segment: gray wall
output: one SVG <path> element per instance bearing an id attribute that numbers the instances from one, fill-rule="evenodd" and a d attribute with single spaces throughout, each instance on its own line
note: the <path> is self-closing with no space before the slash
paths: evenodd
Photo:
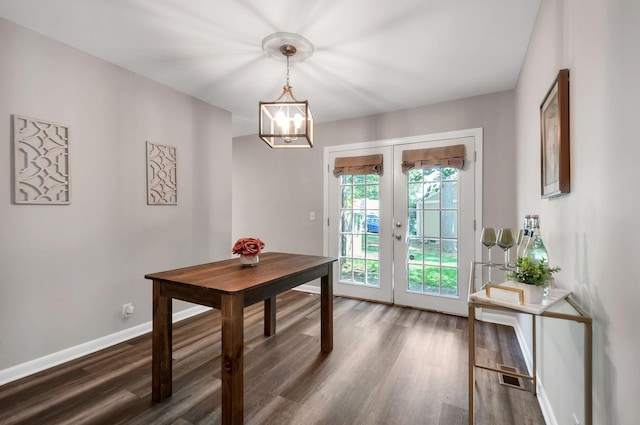
<path id="1" fill-rule="evenodd" d="M 640 352 L 640 338 L 635 315 L 640 303 L 640 287 L 636 273 L 639 249 L 637 227 L 640 205 L 636 186 L 640 179 L 640 169 L 637 164 L 640 151 L 635 125 L 640 115 L 640 51 L 638 47 L 640 36 L 640 2 L 623 0 L 595 1 L 543 0 L 516 92 L 516 120 L 518 217 L 528 213 L 539 213 L 542 221 L 542 234 L 549 251 L 551 263 L 563 267 L 556 280 L 561 287 L 571 290 L 594 318 L 594 424 L 636 424 L 640 418 L 638 356 Z M 560 68 L 570 68 L 571 194 L 552 200 L 540 200 L 539 135 L 539 106 Z M 573 423 L 571 416 L 575 411 L 582 424 L 582 328 L 546 320 L 542 322 L 541 373 L 558 424 Z"/>
<path id="2" fill-rule="evenodd" d="M 0 370 L 122 330 L 151 320 L 151 283 L 142 277 L 147 273 L 229 257 L 231 241 L 231 117 L 229 113 L 184 95 L 81 52 L 0 19 L 0 157 L 2 161 L 0 182 Z M 70 168 L 72 176 L 72 205 L 66 206 L 12 205 L 10 124 L 12 113 L 67 124 L 70 129 Z M 146 206 L 145 141 L 178 146 L 179 206 Z M 121 304 L 133 302 L 137 310 L 131 319 L 121 320 Z M 177 302 L 174 311 L 184 309 L 188 304 Z"/>
<path id="3" fill-rule="evenodd" d="M 511 176 L 515 174 L 514 119 L 514 92 L 508 91 L 379 115 L 321 124 L 316 127 L 316 141 L 313 149 L 301 150 L 272 150 L 255 135 L 233 138 L 233 237 L 258 236 L 266 242 L 265 250 L 323 254 L 323 223 L 327 222 L 323 214 L 323 147 L 404 137 L 481 127 L 484 127 L 484 221 L 487 226 L 515 226 L 515 180 Z M 316 211 L 316 221 L 309 221 L 309 211 Z"/>

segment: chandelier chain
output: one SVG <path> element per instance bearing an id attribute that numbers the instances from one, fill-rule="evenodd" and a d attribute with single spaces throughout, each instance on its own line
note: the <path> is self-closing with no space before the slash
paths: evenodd
<path id="1" fill-rule="evenodd" d="M 289 66 L 289 61 L 290 57 L 288 54 L 286 57 L 287 65 L 286 82 L 286 86 L 289 86 L 290 84 Z"/>

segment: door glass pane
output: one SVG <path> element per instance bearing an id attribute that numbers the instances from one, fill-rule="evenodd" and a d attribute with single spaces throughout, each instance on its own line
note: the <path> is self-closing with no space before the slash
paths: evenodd
<path id="1" fill-rule="evenodd" d="M 379 211 L 379 176 L 374 174 L 367 175 L 342 175 L 340 183 L 340 239 L 339 259 L 340 269 L 339 278 L 341 283 L 379 287 L 379 232 L 380 228 Z"/>
<path id="2" fill-rule="evenodd" d="M 407 209 L 408 213 L 407 262 L 408 278 L 407 291 L 434 295 L 459 296 L 458 279 L 458 209 L 459 203 L 458 178 L 459 174 L 457 169 L 449 168 L 410 171 L 407 175 Z"/>
<path id="3" fill-rule="evenodd" d="M 422 292 L 423 290 L 423 267 L 420 265 L 410 264 L 408 267 L 408 287 L 409 291 L 413 291 Z"/>
<path id="4" fill-rule="evenodd" d="M 441 233 L 440 228 L 440 210 L 423 210 L 418 212 L 419 215 L 422 215 L 423 219 L 423 231 L 424 237 L 429 238 L 439 238 Z"/>
<path id="5" fill-rule="evenodd" d="M 441 264 L 440 239 L 432 239 L 426 241 L 424 245 L 424 264 L 430 265 L 434 265 L 438 266 Z"/>
<path id="6" fill-rule="evenodd" d="M 350 258 L 346 258 L 341 256 L 339 263 L 340 265 L 340 280 L 352 280 L 352 261 Z"/>
<path id="7" fill-rule="evenodd" d="M 441 228 L 440 232 L 442 237 L 449 238 L 457 238 L 457 211 L 445 210 L 441 211 L 442 217 Z"/>

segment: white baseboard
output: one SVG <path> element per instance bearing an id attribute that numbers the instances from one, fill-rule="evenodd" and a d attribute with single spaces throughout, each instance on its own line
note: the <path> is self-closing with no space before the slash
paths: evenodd
<path id="1" fill-rule="evenodd" d="M 497 313 L 490 313 L 483 311 L 480 316 L 482 321 L 504 325 L 513 327 L 528 370 L 528 374 L 532 375 L 533 367 L 533 363 L 532 352 L 526 341 L 524 334 L 519 322 L 515 316 L 505 315 Z M 537 387 L 537 399 L 544 418 L 547 425 L 559 425 L 554 415 L 547 396 L 541 379 L 538 373 L 536 377 Z"/>
<path id="2" fill-rule="evenodd" d="M 539 374 L 538 376 L 537 396 L 539 403 L 540 407 L 544 418 L 547 425 L 559 425 L 554 415 L 544 388 L 541 384 Z"/>
<path id="3" fill-rule="evenodd" d="M 319 286 L 307 284 L 303 284 L 292 289 L 304 292 L 316 294 L 320 294 L 321 293 L 321 289 Z"/>
<path id="4" fill-rule="evenodd" d="M 1 370 L 0 371 L 0 386 L 41 371 L 101 350 L 152 331 L 152 321 L 145 323 L 90 341 L 23 363 Z M 174 323 L 209 310 L 210 308 L 202 306 L 196 306 L 173 314 L 172 319 Z"/>

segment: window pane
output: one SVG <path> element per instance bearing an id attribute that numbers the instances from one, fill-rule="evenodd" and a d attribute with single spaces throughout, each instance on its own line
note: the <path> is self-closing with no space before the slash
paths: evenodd
<path id="1" fill-rule="evenodd" d="M 456 296 L 458 295 L 458 268 L 448 268 L 442 267 L 442 294 Z"/>
<path id="2" fill-rule="evenodd" d="M 353 261 L 349 258 L 340 258 L 340 274 L 339 279 L 342 281 L 347 281 L 347 282 L 352 280 L 352 266 L 351 261 Z"/>
<path id="3" fill-rule="evenodd" d="M 364 223 L 365 217 L 365 211 L 363 210 L 353 210 L 353 227 L 351 231 L 354 233 L 364 233 L 365 231 Z"/>
<path id="4" fill-rule="evenodd" d="M 379 175 L 373 174 L 368 174 L 370 175 L 366 175 L 366 179 L 365 179 L 367 184 L 373 184 L 378 185 L 379 183 Z"/>
<path id="5" fill-rule="evenodd" d="M 408 209 L 408 236 L 415 236 L 422 233 L 421 225 L 421 223 L 417 219 L 417 211 L 414 209 Z"/>
<path id="6" fill-rule="evenodd" d="M 457 208 L 458 202 L 458 182 L 443 182 L 442 187 L 441 196 L 442 208 L 449 208 L 453 209 Z"/>
<path id="7" fill-rule="evenodd" d="M 350 235 L 341 235 L 340 248 L 340 256 L 343 257 L 352 257 L 352 251 L 353 253 L 352 244 L 352 236 Z"/>
<path id="8" fill-rule="evenodd" d="M 422 181 L 423 177 L 423 171 L 419 169 L 413 169 L 408 171 L 407 176 L 409 182 L 413 182 Z"/>
<path id="9" fill-rule="evenodd" d="M 440 267 L 433 267 L 429 266 L 424 268 L 425 276 L 425 286 L 424 291 L 428 293 L 432 293 L 439 294 L 440 278 Z"/>
<path id="10" fill-rule="evenodd" d="M 380 237 L 368 234 L 366 237 L 366 258 L 371 259 L 379 259 L 379 238 Z"/>
<path id="11" fill-rule="evenodd" d="M 365 282 L 365 262 L 364 260 L 360 260 L 354 259 L 353 262 L 353 282 L 357 284 L 364 284 Z"/>
<path id="12" fill-rule="evenodd" d="M 423 268 L 421 265 L 408 265 L 408 291 L 418 291 L 422 292 L 422 284 L 423 278 L 422 274 Z"/>
<path id="13" fill-rule="evenodd" d="M 424 236 L 431 238 L 440 238 L 440 213 L 439 209 L 434 211 L 424 211 L 422 212 L 424 219 Z"/>
<path id="14" fill-rule="evenodd" d="M 442 170 L 443 180 L 458 180 L 459 176 L 459 170 L 455 168 L 443 168 Z"/>
<path id="15" fill-rule="evenodd" d="M 350 232 L 352 232 L 353 226 L 353 218 L 352 211 L 350 210 L 342 210 L 341 213 L 341 232 L 345 233 Z"/>
<path id="16" fill-rule="evenodd" d="M 345 186 L 341 187 L 341 200 L 340 207 L 343 208 L 352 208 L 353 206 L 353 200 L 352 198 L 353 194 L 353 190 L 352 186 Z"/>
<path id="17" fill-rule="evenodd" d="M 458 263 L 457 249 L 458 241 L 454 239 L 442 239 L 442 266 L 457 267 Z"/>
<path id="18" fill-rule="evenodd" d="M 434 183 L 429 183 L 425 184 L 424 197 L 419 205 L 425 209 L 440 209 L 440 195 L 441 183 L 436 182 Z"/>
<path id="19" fill-rule="evenodd" d="M 426 240 L 424 247 L 424 263 L 428 265 L 435 265 L 439 267 L 441 258 L 440 255 L 440 239 L 434 240 Z"/>
<path id="20" fill-rule="evenodd" d="M 357 234 L 359 235 L 353 235 L 353 258 L 364 259 L 365 257 L 365 235 L 361 235 Z"/>
<path id="21" fill-rule="evenodd" d="M 408 252 L 408 261 L 411 265 L 411 263 L 417 263 L 422 264 L 423 256 L 422 248 L 423 242 L 422 238 L 407 238 Z"/>
<path id="22" fill-rule="evenodd" d="M 408 208 L 418 208 L 417 206 L 418 202 L 421 202 L 423 197 L 423 183 L 408 183 Z"/>
<path id="23" fill-rule="evenodd" d="M 366 263 L 366 281 L 367 285 L 374 286 L 379 286 L 379 280 L 378 261 L 372 261 L 368 260 Z"/>
<path id="24" fill-rule="evenodd" d="M 457 210 L 442 210 L 442 227 L 441 231 L 444 238 L 458 238 L 457 225 Z"/>
<path id="25" fill-rule="evenodd" d="M 441 170 L 438 168 L 430 168 L 432 169 L 427 169 L 423 170 L 423 180 L 426 182 L 430 182 L 439 181 L 441 177 Z"/>
<path id="26" fill-rule="evenodd" d="M 379 209 L 379 186 L 370 186 L 368 185 L 366 190 L 367 194 L 366 203 L 365 205 L 367 209 Z"/>

